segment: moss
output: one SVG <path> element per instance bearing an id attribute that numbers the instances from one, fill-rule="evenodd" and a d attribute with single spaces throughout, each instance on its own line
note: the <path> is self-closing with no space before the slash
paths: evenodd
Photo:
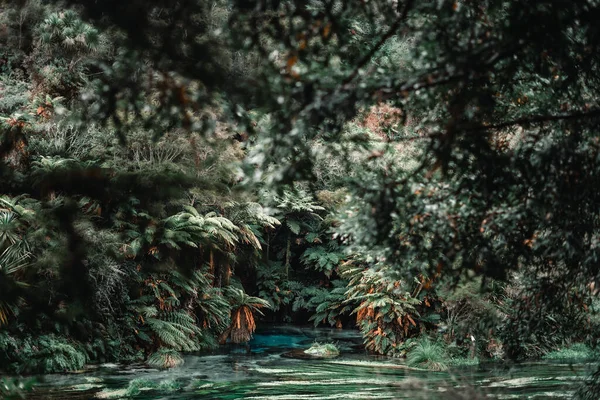
<path id="1" fill-rule="evenodd" d="M 305 353 L 313 356 L 326 358 L 330 358 L 339 356 L 340 352 L 338 348 L 332 343 L 327 343 L 323 344 L 319 343 L 314 343 L 309 349 L 305 350 Z"/>

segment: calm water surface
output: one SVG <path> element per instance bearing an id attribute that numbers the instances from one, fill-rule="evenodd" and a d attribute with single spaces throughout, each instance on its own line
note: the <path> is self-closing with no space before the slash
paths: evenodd
<path id="1" fill-rule="evenodd" d="M 449 372 L 423 372 L 403 369 L 401 361 L 367 355 L 359 349 L 361 338 L 357 331 L 287 327 L 274 327 L 257 332 L 249 348 L 233 347 L 221 349 L 217 352 L 186 356 L 182 367 L 166 371 L 160 371 L 139 366 L 104 365 L 84 374 L 52 375 L 44 376 L 31 399 L 215 399 L 252 399 L 256 400 L 277 399 L 281 400 L 326 399 L 540 399 L 570 398 L 579 383 L 592 370 L 592 365 L 563 362 L 527 363 L 509 366 L 493 363 L 472 367 L 458 367 Z M 299 360 L 282 357 L 281 354 L 294 349 L 306 349 L 315 341 L 337 343 L 342 351 L 341 357 L 331 360 Z"/>

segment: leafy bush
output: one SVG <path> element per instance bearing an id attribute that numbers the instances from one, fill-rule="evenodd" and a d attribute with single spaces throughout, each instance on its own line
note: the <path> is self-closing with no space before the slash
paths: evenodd
<path id="1" fill-rule="evenodd" d="M 330 282 L 331 288 L 308 286 L 304 287 L 296 298 L 293 304 L 293 310 L 305 309 L 313 313 L 309 320 L 314 321 L 314 325 L 325 324 L 338 327 L 342 327 L 342 316 L 350 314 L 353 308 L 350 304 L 345 304 L 347 287 L 348 281 L 337 279 Z"/>
<path id="2" fill-rule="evenodd" d="M 31 337 L 19 338 L 12 337 L 7 334 L 0 334 L 0 343 L 3 351 L 0 354 L 0 363 L 9 373 L 24 373 L 28 374 L 41 373 L 59 373 L 69 371 L 79 370 L 84 366 L 88 359 L 85 353 L 78 344 L 63 337 L 54 335 L 45 335 L 35 338 Z"/>
<path id="3" fill-rule="evenodd" d="M 598 327 L 590 317 L 597 313 L 586 304 L 589 299 L 583 296 L 579 296 L 575 290 L 571 292 L 563 290 L 561 286 L 552 284 L 542 289 L 536 295 L 526 295 L 522 289 L 516 290 L 506 301 L 507 317 L 499 327 L 499 335 L 508 356 L 513 359 L 523 359 L 540 358 L 546 354 L 560 349 L 570 343 L 579 343 L 596 339 Z M 537 296 L 545 296 L 546 300 L 542 302 L 537 300 Z"/>
<path id="4" fill-rule="evenodd" d="M 336 243 L 332 241 L 325 245 L 310 247 L 302 254 L 301 259 L 303 264 L 308 267 L 324 273 L 328 277 L 330 277 L 332 273 L 342 261 L 344 257 L 343 253 L 341 253 L 340 248 Z"/>

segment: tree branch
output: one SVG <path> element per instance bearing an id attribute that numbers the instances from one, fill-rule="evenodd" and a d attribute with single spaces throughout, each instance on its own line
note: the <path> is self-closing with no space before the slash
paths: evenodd
<path id="1" fill-rule="evenodd" d="M 484 130 L 497 130 L 506 128 L 517 125 L 538 124 L 546 122 L 550 122 L 588 118 L 600 117 L 600 109 L 593 109 L 593 110 L 562 115 L 540 115 L 516 119 L 495 124 L 473 126 L 464 128 L 461 130 L 468 132 Z"/>

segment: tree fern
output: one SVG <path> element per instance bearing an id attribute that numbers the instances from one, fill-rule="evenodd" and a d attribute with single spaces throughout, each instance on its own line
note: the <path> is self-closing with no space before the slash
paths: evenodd
<path id="1" fill-rule="evenodd" d="M 0 248 L 4 248 L 7 246 L 15 244 L 20 240 L 19 229 L 19 223 L 17 214 L 11 211 L 0 211 Z"/>
<path id="2" fill-rule="evenodd" d="M 152 332 L 159 338 L 161 343 L 167 346 L 180 351 L 198 351 L 201 347 L 202 332 L 196 324 L 194 319 L 187 313 L 183 311 L 172 311 L 170 312 L 160 312 L 157 317 L 146 318 L 146 323 Z"/>
<path id="3" fill-rule="evenodd" d="M 271 307 L 268 301 L 257 297 L 247 295 L 243 290 L 238 288 L 228 287 L 226 290 L 226 294 L 232 305 L 231 323 L 229 327 L 224 333 L 221 340 L 223 341 L 230 337 L 233 343 L 243 343 L 249 341 L 252 337 L 252 335 L 256 328 L 254 313 L 262 314 L 261 309 Z"/>
<path id="4" fill-rule="evenodd" d="M 241 242 L 249 244 L 258 250 L 262 250 L 261 241 L 261 231 L 268 229 L 274 229 L 281 224 L 279 220 L 267 214 L 264 209 L 260 204 L 250 202 L 246 203 L 228 202 L 223 207 L 226 215 L 239 229 L 238 233 Z"/>
<path id="5" fill-rule="evenodd" d="M 162 235 L 159 239 L 159 243 L 178 249 L 183 244 L 191 247 L 208 246 L 212 246 L 220 249 L 234 246 L 238 239 L 237 235 L 239 231 L 235 224 L 228 219 L 217 215 L 213 213 L 202 215 L 193 207 L 185 206 L 184 211 L 167 218 L 163 222 L 163 230 Z"/>
<path id="6" fill-rule="evenodd" d="M 41 337 L 37 343 L 39 350 L 33 357 L 41 368 L 41 372 L 46 373 L 70 371 L 81 369 L 88 360 L 84 353 L 62 339 L 52 336 L 45 337 Z"/>
<path id="7" fill-rule="evenodd" d="M 221 333 L 228 327 L 230 319 L 231 305 L 218 289 L 212 288 L 207 290 L 195 300 L 194 307 L 195 311 L 198 316 L 200 324 L 204 329 L 211 329 L 215 331 L 215 333 Z"/>
<path id="8" fill-rule="evenodd" d="M 180 353 L 175 350 L 171 349 L 161 348 L 156 352 L 150 355 L 146 361 L 149 366 L 163 369 L 172 368 L 180 366 L 184 364 L 184 360 Z"/>

